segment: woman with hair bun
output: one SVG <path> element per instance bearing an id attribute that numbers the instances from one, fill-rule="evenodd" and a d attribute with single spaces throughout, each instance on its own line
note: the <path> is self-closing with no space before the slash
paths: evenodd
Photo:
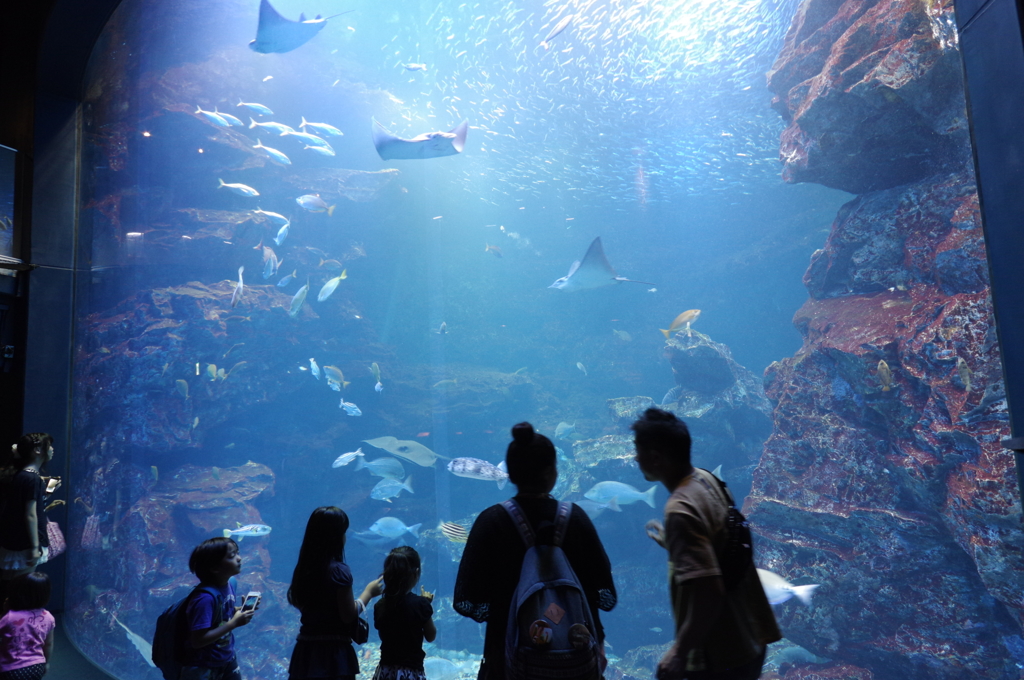
<path id="1" fill-rule="evenodd" d="M 515 523 L 501 503 L 484 510 L 474 522 L 460 563 L 453 599 L 455 609 L 459 614 L 487 624 L 482 662 L 478 680 L 505 680 L 505 639 L 511 601 L 518 583 L 526 548 Z M 536 432 L 529 422 L 514 425 L 505 460 L 510 481 L 518 488 L 513 499 L 532 529 L 538 544 L 551 544 L 554 538 L 555 519 L 559 504 L 550 494 L 557 480 L 556 451 L 550 439 Z M 596 629 L 595 634 L 600 649 L 605 637 L 598 610 L 611 611 L 617 600 L 610 563 L 593 524 L 582 509 L 572 503 L 568 527 L 561 547 L 583 588 Z"/>

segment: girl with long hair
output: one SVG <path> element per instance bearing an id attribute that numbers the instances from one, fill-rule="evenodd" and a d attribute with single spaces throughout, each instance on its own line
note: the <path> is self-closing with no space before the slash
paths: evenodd
<path id="1" fill-rule="evenodd" d="M 357 658 L 351 642 L 359 616 L 380 592 L 379 580 L 369 581 L 358 598 L 353 598 L 353 577 L 344 560 L 345 535 L 349 527 L 349 519 L 344 511 L 335 506 L 323 506 L 314 510 L 308 521 L 297 563 L 287 595 L 288 601 L 301 612 L 301 627 L 289 666 L 289 680 L 319 679 L 324 680 L 352 680 L 359 671 Z"/>

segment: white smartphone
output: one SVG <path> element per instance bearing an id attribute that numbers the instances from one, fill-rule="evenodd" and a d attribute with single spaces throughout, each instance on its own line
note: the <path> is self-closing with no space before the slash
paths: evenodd
<path id="1" fill-rule="evenodd" d="M 258 606 L 261 599 L 261 592 L 250 591 L 245 597 L 242 607 L 242 612 L 255 610 Z"/>

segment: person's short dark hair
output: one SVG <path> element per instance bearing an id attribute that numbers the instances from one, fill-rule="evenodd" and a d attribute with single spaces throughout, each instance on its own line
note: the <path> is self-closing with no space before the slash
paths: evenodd
<path id="1" fill-rule="evenodd" d="M 33 454 L 36 449 L 41 449 L 44 454 L 46 453 L 53 442 L 53 438 L 48 433 L 28 433 L 21 436 L 12 451 L 14 458 L 14 463 L 17 468 L 22 469 L 26 467 L 31 462 Z"/>
<path id="2" fill-rule="evenodd" d="M 51 590 L 50 580 L 46 574 L 41 572 L 32 572 L 15 577 L 7 585 L 8 605 L 11 611 L 24 611 L 45 608 L 49 602 Z"/>
<path id="3" fill-rule="evenodd" d="M 228 553 L 229 547 L 233 545 L 237 551 L 238 545 L 233 539 L 224 537 L 216 537 L 206 540 L 193 550 L 189 559 L 189 570 L 197 576 L 201 582 L 209 582 L 215 579 L 214 571 L 218 568 Z"/>
<path id="4" fill-rule="evenodd" d="M 658 450 L 661 454 L 674 458 L 679 462 L 689 466 L 692 440 L 686 424 L 672 413 L 658 408 L 648 408 L 640 418 L 631 425 L 634 435 L 634 440 L 638 448 Z"/>
<path id="5" fill-rule="evenodd" d="M 544 471 L 556 465 L 556 451 L 554 445 L 546 436 L 537 433 L 529 422 L 522 422 L 512 427 L 513 440 L 508 446 L 506 456 L 506 466 L 510 481 L 518 487 L 525 486 L 530 487 L 544 484 Z"/>

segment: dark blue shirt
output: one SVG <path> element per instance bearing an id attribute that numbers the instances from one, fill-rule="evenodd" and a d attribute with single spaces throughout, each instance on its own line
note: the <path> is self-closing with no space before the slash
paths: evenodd
<path id="1" fill-rule="evenodd" d="M 201 584 L 205 587 L 211 587 L 219 591 L 219 595 L 216 599 L 209 593 L 200 591 L 191 597 L 186 609 L 186 615 L 189 631 L 203 631 L 216 627 L 229 620 L 235 613 L 235 594 L 231 582 L 221 588 L 207 584 Z M 208 645 L 194 650 L 187 644 L 188 653 L 185 665 L 206 668 L 216 668 L 228 665 L 235 659 L 234 633 L 230 632 Z M 216 606 L 219 599 L 221 606 L 220 616 L 216 614 Z"/>

